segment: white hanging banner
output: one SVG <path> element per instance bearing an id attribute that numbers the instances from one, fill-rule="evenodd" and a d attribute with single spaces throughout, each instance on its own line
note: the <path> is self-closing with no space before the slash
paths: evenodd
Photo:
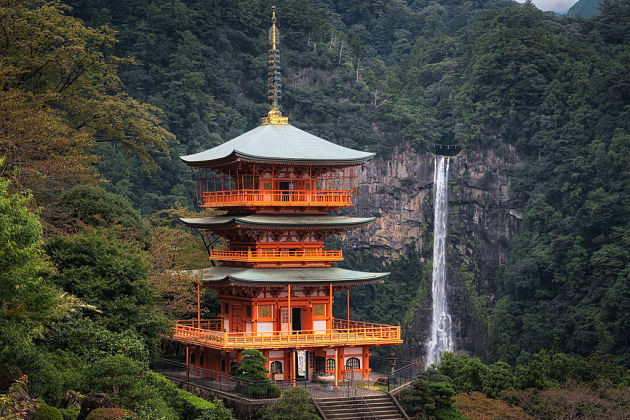
<path id="1" fill-rule="evenodd" d="M 300 376 L 305 377 L 306 375 L 306 351 L 304 350 L 297 350 L 297 375 Z"/>

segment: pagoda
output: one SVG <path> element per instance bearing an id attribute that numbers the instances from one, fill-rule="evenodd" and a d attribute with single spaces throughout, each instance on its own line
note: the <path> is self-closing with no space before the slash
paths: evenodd
<path id="1" fill-rule="evenodd" d="M 375 155 L 340 146 L 317 137 L 290 125 L 279 109 L 280 89 L 279 55 L 274 10 L 269 34 L 268 89 L 271 110 L 258 127 L 214 148 L 180 158 L 192 168 L 196 184 L 197 203 L 201 207 L 225 210 L 224 216 L 182 219 L 183 223 L 205 235 L 220 235 L 228 244 L 227 249 L 207 249 L 214 266 L 203 271 L 201 287 L 217 289 L 221 310 L 219 319 L 175 321 L 173 340 L 187 345 L 187 365 L 204 368 L 205 374 L 228 374 L 231 365 L 242 359 L 241 352 L 246 349 L 258 349 L 267 359 L 268 376 L 276 380 L 315 380 L 318 375 L 334 375 L 335 385 L 351 372 L 365 379 L 370 371 L 370 347 L 401 344 L 400 326 L 392 326 L 335 318 L 333 314 L 334 293 L 345 289 L 347 310 L 349 315 L 349 290 L 352 286 L 380 283 L 390 273 L 371 273 L 347 270 L 331 266 L 343 259 L 342 250 L 324 250 L 325 238 L 346 230 L 365 226 L 375 219 L 332 215 L 328 212 L 356 204 L 358 181 L 362 168 Z"/>

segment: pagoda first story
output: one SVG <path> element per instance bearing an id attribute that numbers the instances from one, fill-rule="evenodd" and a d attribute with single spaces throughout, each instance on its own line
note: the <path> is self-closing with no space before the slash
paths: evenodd
<path id="1" fill-rule="evenodd" d="M 352 286 L 382 282 L 387 273 L 368 273 L 342 269 L 329 266 L 341 257 L 341 251 L 326 251 L 322 249 L 325 237 L 343 230 L 365 226 L 374 219 L 324 215 L 273 215 L 255 214 L 246 216 L 220 216 L 181 220 L 188 226 L 206 234 L 212 232 L 230 240 L 230 249 L 223 251 L 209 250 L 212 259 L 222 261 L 230 266 L 215 267 L 204 270 L 203 286 L 218 290 L 221 307 L 220 319 L 176 321 L 173 340 L 189 345 L 188 364 L 224 374 L 229 372 L 231 364 L 240 360 L 242 349 L 255 349 L 261 351 L 268 360 L 266 367 L 271 378 L 277 380 L 305 379 L 314 381 L 319 374 L 333 374 L 337 383 L 351 372 L 353 379 L 366 378 L 369 372 L 369 348 L 373 346 L 401 344 L 400 327 L 375 324 L 335 318 L 332 312 L 334 292 L 346 290 L 346 305 L 349 310 L 349 294 Z M 248 251 L 243 250 L 243 244 L 248 244 Z"/>
<path id="2" fill-rule="evenodd" d="M 321 281 L 322 274 L 309 273 L 281 272 L 288 269 L 266 269 L 263 276 L 249 269 L 236 269 L 232 267 L 218 267 L 208 270 L 212 278 L 204 282 L 204 287 L 214 287 L 218 292 L 221 305 L 220 319 L 176 321 L 173 339 L 189 346 L 187 364 L 203 368 L 206 375 L 212 375 L 212 371 L 228 375 L 231 365 L 241 359 L 241 351 L 245 349 L 257 349 L 268 359 L 266 366 L 270 378 L 276 380 L 288 380 L 295 379 L 316 380 L 317 376 L 325 373 L 334 375 L 336 383 L 352 372 L 353 379 L 366 378 L 370 371 L 369 360 L 371 346 L 402 344 L 399 326 L 382 325 L 335 318 L 332 312 L 334 292 L 345 289 L 348 294 L 350 286 L 378 282 L 385 273 L 371 273 L 371 279 L 361 278 L 363 273 L 335 268 L 325 269 L 329 282 Z M 297 274 L 302 278 L 298 281 L 277 284 L 272 278 L 288 277 Z"/>

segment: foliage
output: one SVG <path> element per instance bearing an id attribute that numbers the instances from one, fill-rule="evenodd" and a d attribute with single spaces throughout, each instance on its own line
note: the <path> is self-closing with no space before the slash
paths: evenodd
<path id="1" fill-rule="evenodd" d="M 452 398 L 456 393 L 448 377 L 442 374 L 435 367 L 431 367 L 416 378 L 411 384 L 400 393 L 399 399 L 402 406 L 411 417 L 422 419 L 463 419 L 464 417 L 459 414 L 454 407 Z"/>
<path id="2" fill-rule="evenodd" d="M 177 389 L 177 408 L 179 413 L 184 419 L 205 420 L 228 420 L 233 419 L 233 417 L 230 409 L 224 407 L 222 400 L 216 399 L 212 402 L 207 401 L 201 398 L 195 396 L 181 389 Z"/>
<path id="3" fill-rule="evenodd" d="M 3 23 L 3 36 L 0 45 L 0 63 L 3 91 L 29 92 L 39 102 L 45 103 L 45 119 L 57 114 L 66 127 L 58 125 L 63 132 L 67 126 L 70 132 L 69 145 L 81 149 L 92 142 L 115 142 L 124 150 L 137 156 L 145 167 L 156 169 L 150 153 L 153 149 L 166 151 L 166 143 L 173 136 L 159 125 L 157 108 L 136 101 L 123 91 L 123 86 L 117 74 L 118 65 L 130 61 L 120 59 L 109 52 L 115 42 L 114 31 L 105 26 L 99 29 L 86 27 L 81 21 L 66 14 L 68 7 L 55 0 L 6 0 L 0 8 L 0 19 Z M 20 162 L 8 161 L 9 165 L 14 166 Z M 90 161 L 84 160 L 77 165 L 84 165 Z M 68 151 L 58 148 L 67 156 Z M 82 168 L 80 172 L 89 172 Z"/>
<path id="4" fill-rule="evenodd" d="M 44 280 L 42 275 L 51 269 L 43 254 L 41 239 L 42 230 L 36 214 L 27 209 L 31 196 L 25 193 L 12 195 L 8 193 L 9 182 L 0 178 L 0 366 L 14 366 L 22 355 L 31 348 L 33 339 L 43 330 L 48 323 L 66 314 L 73 306 L 68 307 L 69 300 Z"/>
<path id="5" fill-rule="evenodd" d="M 258 418 L 262 420 L 316 420 L 320 418 L 312 401 L 310 393 L 305 389 L 298 387 L 284 390 L 280 399 L 272 404 L 264 408 L 258 412 Z"/>
<path id="6" fill-rule="evenodd" d="M 516 378 L 510 366 L 503 362 L 497 362 L 491 365 L 486 365 L 478 358 L 465 355 L 455 356 L 452 352 L 446 352 L 442 357 L 441 364 L 438 369 L 443 374 L 451 378 L 454 389 L 456 393 L 475 391 L 483 392 L 488 398 L 498 398 L 503 391 L 515 389 L 516 383 Z"/>
<path id="7" fill-rule="evenodd" d="M 208 254 L 201 239 L 183 227 L 179 219 L 183 217 L 204 217 L 216 214 L 216 212 L 207 210 L 199 214 L 177 206 L 176 208 L 163 210 L 152 215 L 150 219 L 152 226 L 152 234 L 149 251 L 153 269 L 150 279 L 150 283 L 161 296 L 160 310 L 164 311 L 171 319 L 186 319 L 197 312 L 197 284 L 201 282 L 200 273 L 193 270 L 206 268 L 208 264 Z M 218 316 L 219 304 L 215 290 L 202 289 L 202 317 L 206 319 Z M 209 239 L 217 242 L 217 236 Z"/>
<path id="8" fill-rule="evenodd" d="M 240 353 L 243 357 L 241 361 L 231 366 L 230 371 L 230 375 L 250 381 L 236 386 L 235 391 L 252 398 L 275 398 L 280 396 L 280 388 L 270 383 L 265 365 L 268 359 L 261 354 L 258 350 L 248 349 Z"/>
<path id="9" fill-rule="evenodd" d="M 72 129 L 72 127 L 46 105 L 45 100 L 35 95 L 17 90 L 2 91 L 0 93 L 0 155 L 6 156 L 6 161 L 0 167 L 0 175 L 12 180 L 16 188 L 32 190 L 39 202 L 49 202 L 53 199 L 52 195 L 71 185 L 95 183 L 98 178 L 92 165 L 97 157 L 86 153 L 90 140 L 86 134 Z"/>
<path id="10" fill-rule="evenodd" d="M 57 222 L 66 226 L 60 226 L 63 231 L 75 233 L 79 230 L 90 227 L 119 228 L 125 236 L 132 238 L 146 239 L 149 234 L 149 228 L 138 212 L 134 210 L 130 202 L 123 197 L 106 191 L 99 187 L 82 185 L 74 187 L 63 192 L 55 207 L 60 213 Z M 73 223 L 68 226 L 69 222 Z"/>
<path id="11" fill-rule="evenodd" d="M 63 416 L 58 408 L 47 405 L 46 403 L 40 402 L 39 404 L 40 406 L 35 417 L 35 420 L 64 420 Z"/>
<path id="12" fill-rule="evenodd" d="M 79 410 L 71 408 L 61 408 L 60 411 L 64 420 L 76 420 L 79 413 Z"/>
<path id="13" fill-rule="evenodd" d="M 630 371 L 625 367 L 615 363 L 612 358 L 594 354 L 587 358 L 577 357 L 550 351 L 543 351 L 533 356 L 529 363 L 512 367 L 502 362 L 486 365 L 477 358 L 464 355 L 455 356 L 451 353 L 445 353 L 439 371 L 450 377 L 456 392 L 460 393 L 456 398 L 456 406 L 466 414 L 476 418 L 486 412 L 504 411 L 514 416 L 509 418 L 524 418 L 522 414 L 508 407 L 503 402 L 490 399 L 501 398 L 509 403 L 517 405 L 536 418 L 569 418 L 579 413 L 580 418 L 616 418 L 630 403 L 629 397 Z M 480 392 L 484 393 L 487 398 L 483 397 Z"/>
<path id="14" fill-rule="evenodd" d="M 58 271 L 51 279 L 62 288 L 95 306 L 97 310 L 85 310 L 84 314 L 113 332 L 121 332 L 129 328 L 139 333 L 148 344 L 148 348 L 153 351 L 156 347 L 159 340 L 159 334 L 165 330 L 166 320 L 161 314 L 153 309 L 158 300 L 155 294 L 148 286 L 149 266 L 146 256 L 137 245 L 117 239 L 114 231 L 103 229 L 87 229 L 71 236 L 54 236 L 49 239 L 46 245 L 47 252 Z"/>
<path id="15" fill-rule="evenodd" d="M 511 391 L 507 393 L 505 398 L 521 407 L 535 418 L 555 419 L 562 418 L 584 418 L 611 419 L 624 418 L 630 410 L 630 387 L 615 388 L 605 383 L 594 384 L 593 386 L 578 386 L 573 382 L 562 388 L 542 391 L 534 389 L 530 389 L 519 391 Z"/>
<path id="16" fill-rule="evenodd" d="M 464 415 L 474 419 L 495 419 L 518 420 L 529 420 L 533 418 L 521 408 L 511 405 L 502 400 L 489 398 L 480 392 L 461 393 L 454 396 L 454 407 Z"/>
<path id="17" fill-rule="evenodd" d="M 118 420 L 133 419 L 138 418 L 133 412 L 119 408 L 98 408 L 93 410 L 87 415 L 86 420 Z"/>
<path id="18" fill-rule="evenodd" d="M 262 355 L 258 350 L 250 349 L 246 349 L 241 354 L 243 358 L 240 362 L 233 365 L 230 370 L 230 375 L 245 379 L 251 381 L 258 381 L 267 380 L 267 370 L 265 367 L 265 363 L 267 362 L 267 358 Z"/>

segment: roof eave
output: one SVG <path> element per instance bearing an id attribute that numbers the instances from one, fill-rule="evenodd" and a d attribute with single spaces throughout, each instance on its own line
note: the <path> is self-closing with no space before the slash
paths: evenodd
<path id="1" fill-rule="evenodd" d="M 277 158 L 263 157 L 245 154 L 236 150 L 229 154 L 219 159 L 203 160 L 190 160 L 184 159 L 188 156 L 180 156 L 180 159 L 190 167 L 216 167 L 229 165 L 239 162 L 260 163 L 284 165 L 295 165 L 297 164 L 315 166 L 355 166 L 362 165 L 374 158 L 375 154 L 371 153 L 367 156 L 355 159 L 333 160 L 311 159 L 295 158 L 297 159 Z"/>

